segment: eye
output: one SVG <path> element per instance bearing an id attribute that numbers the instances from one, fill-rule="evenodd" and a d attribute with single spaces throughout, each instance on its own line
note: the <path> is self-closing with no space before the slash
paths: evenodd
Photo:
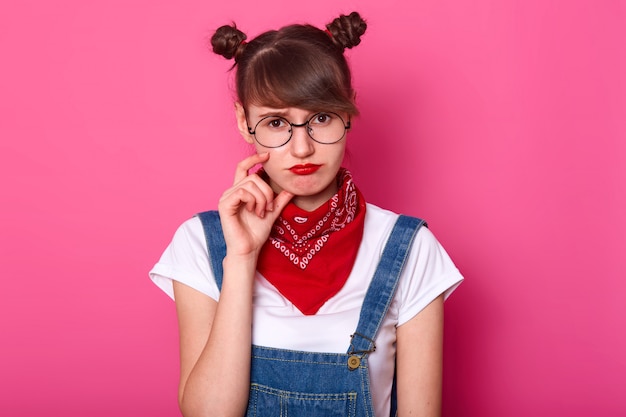
<path id="1" fill-rule="evenodd" d="M 283 118 L 277 117 L 269 117 L 264 120 L 262 124 L 265 128 L 275 130 L 283 130 L 289 127 L 289 123 L 285 120 Z"/>
<path id="2" fill-rule="evenodd" d="M 335 118 L 335 116 L 331 113 L 318 113 L 311 118 L 309 122 L 310 125 L 319 126 L 325 126 L 331 124 Z"/>

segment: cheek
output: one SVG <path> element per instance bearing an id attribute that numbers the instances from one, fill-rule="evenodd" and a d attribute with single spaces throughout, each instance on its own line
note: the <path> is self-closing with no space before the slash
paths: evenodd
<path id="1" fill-rule="evenodd" d="M 283 153 L 281 149 L 272 149 L 260 147 L 257 147 L 257 153 L 262 153 L 269 152 L 269 159 L 263 165 L 265 169 L 269 172 L 273 169 L 277 169 L 279 168 L 284 157 Z"/>
<path id="2" fill-rule="evenodd" d="M 253 138 L 251 143 L 254 147 L 257 154 L 259 154 L 270 151 L 272 150 L 268 149 L 267 149 L 258 144 Z"/>
<path id="3" fill-rule="evenodd" d="M 332 157 L 339 163 L 341 163 L 343 161 L 345 154 L 346 151 L 345 146 L 341 146 L 341 148 L 339 149 L 334 150 L 333 155 Z"/>

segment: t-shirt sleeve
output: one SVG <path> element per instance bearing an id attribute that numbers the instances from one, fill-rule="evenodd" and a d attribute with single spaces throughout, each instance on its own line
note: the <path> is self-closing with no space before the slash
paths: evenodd
<path id="1" fill-rule="evenodd" d="M 398 318 L 398 325 L 404 324 L 416 315 L 437 297 L 443 294 L 445 300 L 454 291 L 463 280 L 462 276 L 443 247 L 427 227 L 422 227 L 416 235 L 408 258 L 398 290 L 400 299 Z"/>
<path id="2" fill-rule="evenodd" d="M 219 300 L 219 292 L 209 262 L 205 237 L 201 222 L 198 217 L 193 217 L 182 224 L 176 231 L 172 240 L 163 253 L 160 259 L 148 274 L 154 283 L 173 299 L 174 297 L 172 281 L 175 280 L 195 289 L 215 300 Z"/>

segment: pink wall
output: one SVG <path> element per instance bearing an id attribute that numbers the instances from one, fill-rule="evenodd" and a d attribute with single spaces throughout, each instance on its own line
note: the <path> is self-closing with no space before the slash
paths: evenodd
<path id="1" fill-rule="evenodd" d="M 388 1 L 241 1 L 237 2 L 117 0 L 62 2 L 26 1 L 3 5 L 0 14 L 0 86 L 1 262 L 4 296 L 0 305 L 0 411 L 3 415 L 176 416 L 177 334 L 173 304 L 146 277 L 179 223 L 198 210 L 213 208 L 222 189 L 230 182 L 234 163 L 248 152 L 235 130 L 226 75 L 230 64 L 202 49 L 208 31 L 233 19 L 251 35 L 287 22 L 307 21 L 320 26 L 339 13 L 359 9 L 371 24 L 361 46 L 350 52 L 362 113 L 350 137 L 351 156 L 347 162 L 369 200 L 395 210 L 424 217 L 456 261 L 467 280 L 447 303 L 444 412 L 446 416 L 614 416 L 626 414 L 626 307 L 626 219 L 626 7 L 619 1 L 564 0 Z"/>

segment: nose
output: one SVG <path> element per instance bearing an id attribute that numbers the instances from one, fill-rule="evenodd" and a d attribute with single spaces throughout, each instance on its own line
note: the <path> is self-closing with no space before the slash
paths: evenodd
<path id="1" fill-rule="evenodd" d="M 308 124 L 296 125 L 292 125 L 292 137 L 289 143 L 291 153 L 295 156 L 301 158 L 311 155 L 315 151 L 315 146 L 314 142 L 308 133 Z"/>

